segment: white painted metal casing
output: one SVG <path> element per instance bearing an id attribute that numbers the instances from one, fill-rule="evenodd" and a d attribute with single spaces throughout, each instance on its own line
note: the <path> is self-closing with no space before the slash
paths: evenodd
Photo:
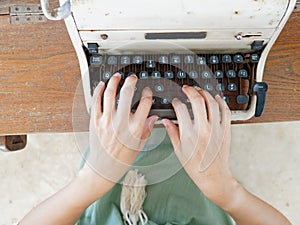
<path id="1" fill-rule="evenodd" d="M 87 43 L 98 43 L 100 53 L 112 52 L 117 54 L 132 53 L 142 50 L 151 52 L 159 51 L 171 51 L 170 46 L 205 53 L 216 53 L 251 52 L 251 42 L 255 40 L 264 41 L 265 47 L 258 64 L 256 81 L 262 81 L 264 67 L 267 55 L 284 26 L 294 7 L 296 0 L 246 0 L 242 1 L 230 0 L 217 0 L 213 1 L 199 0 L 145 0 L 141 1 L 133 0 L 122 1 L 118 0 L 103 1 L 99 0 L 72 0 L 72 14 L 65 21 L 69 34 L 74 46 L 79 60 L 83 83 L 86 105 L 89 111 L 91 104 L 91 99 L 87 60 L 81 44 L 87 47 Z M 168 40 L 168 45 L 162 45 L 162 40 L 154 41 L 145 39 L 145 34 L 156 32 L 206 32 L 206 37 L 202 39 L 178 39 Z M 246 111 L 232 111 L 232 120 L 245 120 L 250 118 L 255 114 L 256 96 L 253 96 L 250 109 Z M 104 33 L 107 37 L 106 39 L 100 38 Z M 61 4 L 66 1 L 61 0 Z"/>

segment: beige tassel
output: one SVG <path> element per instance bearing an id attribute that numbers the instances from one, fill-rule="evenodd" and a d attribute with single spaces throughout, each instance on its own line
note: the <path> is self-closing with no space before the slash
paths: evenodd
<path id="1" fill-rule="evenodd" d="M 147 224 L 148 220 L 147 216 L 143 210 L 142 211 L 142 206 L 146 196 L 145 187 L 147 185 L 147 181 L 143 175 L 136 170 L 132 170 L 127 173 L 124 179 L 122 188 L 120 205 L 124 220 L 128 225 L 137 225 L 137 222 L 140 221 L 142 225 Z"/>

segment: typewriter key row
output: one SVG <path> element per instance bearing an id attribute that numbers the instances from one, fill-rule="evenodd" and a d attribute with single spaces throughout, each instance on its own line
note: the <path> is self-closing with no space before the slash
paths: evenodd
<path id="1" fill-rule="evenodd" d="M 240 54 L 231 55 L 227 54 L 223 55 L 199 56 L 189 55 L 176 55 L 168 56 L 166 55 L 155 57 L 157 59 L 149 59 L 148 57 L 139 55 L 131 56 L 119 56 L 111 55 L 104 58 L 102 55 L 94 53 L 90 57 L 90 64 L 99 64 L 116 65 L 143 64 L 146 60 L 146 68 L 155 68 L 157 63 L 163 65 L 168 64 L 177 65 L 182 63 L 187 64 L 207 65 L 208 64 L 213 65 L 217 64 L 244 63 L 245 61 L 244 55 Z M 249 55 L 249 61 L 252 63 L 257 63 L 259 60 L 259 56 L 256 52 Z"/>
<path id="2" fill-rule="evenodd" d="M 231 110 L 244 110 L 249 107 L 251 95 L 251 86 L 255 77 L 255 73 L 259 56 L 259 52 L 249 54 L 207 54 L 201 55 L 183 54 L 149 55 L 102 55 L 97 53 L 89 54 L 89 60 L 90 64 L 89 71 L 91 90 L 91 95 L 94 89 L 101 80 L 107 82 L 115 72 L 119 72 L 122 76 L 120 87 L 122 86 L 126 77 L 136 74 L 139 79 L 136 93 L 133 100 L 133 110 L 136 109 L 143 87 L 147 86 L 151 88 L 154 96 L 151 114 L 157 113 L 162 117 L 170 117 L 175 116 L 171 103 L 172 99 L 176 97 L 180 99 L 188 105 L 188 100 L 181 90 L 182 85 L 199 86 L 203 89 L 208 91 L 213 95 L 220 94 L 228 104 Z"/>
<path id="3" fill-rule="evenodd" d="M 174 75 L 174 72 L 170 70 L 165 71 L 162 75 L 160 71 L 152 71 L 149 75 L 149 72 L 144 70 L 135 75 L 137 75 L 140 79 L 145 79 L 152 78 L 154 79 L 163 77 L 164 78 L 169 79 L 173 79 L 175 75 L 178 79 L 186 79 L 188 75 L 189 79 L 197 79 L 200 75 L 202 79 L 208 79 L 212 78 L 212 77 L 217 79 L 224 78 L 224 76 L 223 71 L 219 70 L 215 71 L 213 75 L 211 71 L 211 70 L 203 70 L 199 76 L 198 72 L 194 70 L 187 72 L 180 70 Z M 240 78 L 248 78 L 248 72 L 246 69 L 242 69 L 237 72 L 231 69 L 225 72 L 227 78 L 236 78 L 237 75 Z M 107 80 L 113 75 L 113 72 L 109 71 L 104 71 L 102 75 L 102 80 L 106 81 Z M 125 76 L 123 72 L 120 72 L 123 78 Z M 134 72 L 131 72 L 127 75 L 134 74 L 135 74 Z"/>

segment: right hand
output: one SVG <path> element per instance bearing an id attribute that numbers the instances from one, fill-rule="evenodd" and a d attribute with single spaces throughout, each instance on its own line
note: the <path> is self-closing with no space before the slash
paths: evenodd
<path id="1" fill-rule="evenodd" d="M 177 117 L 179 128 L 171 121 L 167 119 L 163 119 L 162 121 L 166 128 L 177 156 L 185 170 L 190 177 L 207 198 L 208 198 L 216 204 L 220 206 L 226 204 L 228 199 L 226 197 L 229 193 L 231 189 L 230 185 L 235 183 L 228 166 L 228 158 L 229 154 L 231 133 L 230 131 L 231 113 L 225 101 L 219 95 L 214 98 L 206 91 L 187 86 L 184 86 L 182 89 L 191 102 L 194 116 L 194 120 L 191 120 L 186 105 L 177 99 L 173 99 L 172 104 Z"/>

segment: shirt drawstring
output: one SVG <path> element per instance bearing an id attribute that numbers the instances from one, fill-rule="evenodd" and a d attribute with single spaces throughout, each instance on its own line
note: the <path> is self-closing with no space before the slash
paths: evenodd
<path id="1" fill-rule="evenodd" d="M 120 206 L 123 215 L 124 223 L 130 225 L 136 225 L 140 221 L 142 225 L 146 225 L 148 222 L 148 218 L 146 214 L 142 209 L 143 203 L 146 197 L 145 186 L 147 185 L 147 181 L 143 175 L 136 170 L 129 170 L 122 183 L 123 184 L 122 188 Z"/>

